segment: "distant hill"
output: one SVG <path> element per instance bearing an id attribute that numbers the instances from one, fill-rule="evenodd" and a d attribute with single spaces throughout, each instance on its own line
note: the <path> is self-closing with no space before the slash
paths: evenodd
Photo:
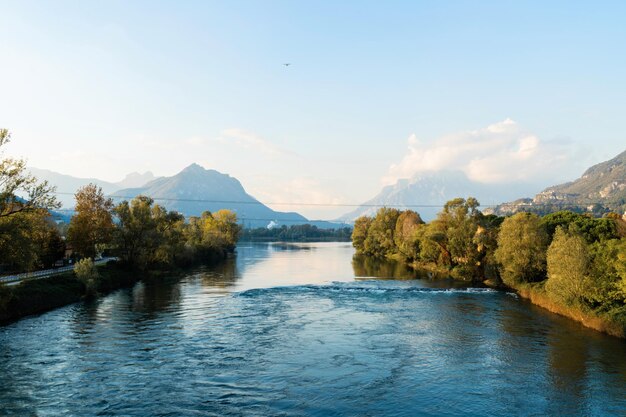
<path id="1" fill-rule="evenodd" d="M 384 187 L 379 194 L 364 203 L 352 212 L 339 218 L 343 221 L 353 221 L 360 216 L 364 215 L 373 216 L 381 206 L 393 207 L 400 209 L 411 209 L 419 213 L 424 220 L 432 220 L 448 200 L 458 197 L 475 197 L 483 206 L 496 204 L 501 201 L 515 197 L 530 189 L 539 190 L 528 184 L 508 184 L 504 185 L 479 183 L 471 180 L 461 171 L 447 170 L 442 171 L 422 172 L 415 175 L 411 178 L 398 180 L 396 184 Z"/>
<path id="2" fill-rule="evenodd" d="M 236 212 L 244 227 L 264 227 L 273 222 L 278 225 L 284 224 L 289 225 L 295 224 L 310 223 L 304 216 L 294 212 L 277 212 L 264 205 L 246 192 L 241 184 L 237 179 L 214 170 L 206 169 L 196 164 L 192 164 L 174 176 L 158 178 L 141 187 L 129 188 L 116 191 L 112 196 L 117 201 L 132 198 L 139 195 L 151 196 L 156 202 L 170 210 L 178 211 L 186 216 L 198 216 L 206 210 L 213 212 L 222 209 L 230 209 Z M 310 222 L 321 227 L 330 227 L 331 223 L 323 222 Z"/>
<path id="3" fill-rule="evenodd" d="M 41 180 L 46 180 L 52 185 L 56 186 L 58 194 L 57 198 L 65 209 L 73 208 L 75 204 L 74 197 L 74 193 L 80 188 L 91 183 L 95 184 L 101 188 L 106 195 L 117 191 L 120 187 L 113 183 L 93 178 L 81 178 L 63 174 L 44 169 L 29 167 L 28 170 L 36 177 Z"/>
<path id="4" fill-rule="evenodd" d="M 493 209 L 494 213 L 501 215 L 511 214 L 520 211 L 527 211 L 545 214 L 563 209 L 567 209 L 578 212 L 586 212 L 599 216 L 610 211 L 621 213 L 626 212 L 626 151 L 608 161 L 590 167 L 578 180 L 550 187 L 541 192 L 531 199 L 526 198 L 499 205 Z"/>
<path id="5" fill-rule="evenodd" d="M 143 174 L 135 173 L 127 175 L 125 179 L 117 183 L 113 183 L 94 178 L 85 178 L 75 177 L 44 169 L 29 167 L 28 170 L 36 177 L 41 180 L 45 180 L 57 187 L 57 199 L 61 202 L 64 209 L 69 209 L 75 207 L 74 194 L 80 188 L 91 183 L 101 187 L 105 195 L 111 194 L 121 189 L 133 186 L 138 187 L 142 186 L 148 182 L 155 179 L 154 175 L 150 171 Z"/>
<path id="6" fill-rule="evenodd" d="M 142 174 L 135 172 L 129 174 L 121 181 L 114 184 L 120 189 L 141 187 L 154 180 L 157 179 L 152 172 L 148 171 Z"/>

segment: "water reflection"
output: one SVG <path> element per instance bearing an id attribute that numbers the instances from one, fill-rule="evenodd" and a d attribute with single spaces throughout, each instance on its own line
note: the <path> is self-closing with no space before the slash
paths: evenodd
<path id="1" fill-rule="evenodd" d="M 399 262 L 388 260 L 382 260 L 360 255 L 355 255 L 352 260 L 352 264 L 354 272 L 354 276 L 358 278 L 372 278 L 385 279 L 408 280 L 413 280 L 421 277 L 416 271 L 415 271 L 407 267 L 406 265 Z M 425 274 L 423 277 L 427 277 Z"/>

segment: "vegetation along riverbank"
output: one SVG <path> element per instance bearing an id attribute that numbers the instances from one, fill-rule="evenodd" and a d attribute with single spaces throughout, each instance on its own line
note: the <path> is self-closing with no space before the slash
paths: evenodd
<path id="1" fill-rule="evenodd" d="M 620 337 L 626 337 L 626 222 L 619 214 L 609 213 L 603 219 L 569 211 L 561 211 L 541 217 L 535 214 L 522 212 L 506 218 L 493 215 L 485 215 L 478 210 L 479 202 L 471 197 L 466 199 L 458 198 L 448 201 L 433 222 L 425 223 L 417 213 L 410 210 L 402 211 L 390 208 L 381 208 L 374 217 L 361 217 L 356 220 L 352 236 L 353 244 L 358 254 L 379 258 L 389 258 L 399 260 L 419 270 L 425 270 L 471 282 L 483 282 L 496 287 L 513 289 L 522 297 L 553 312 L 576 320 L 588 327 Z"/>
<path id="2" fill-rule="evenodd" d="M 66 227 L 54 220 L 53 212 L 59 205 L 54 195 L 54 187 L 28 173 L 24 159 L 4 158 L 0 165 L 0 267 L 3 273 L 34 271 L 72 262 L 76 264 L 74 272 L 47 279 L 28 281 L 9 286 L 0 283 L 0 322 L 14 320 L 25 315 L 41 312 L 134 283 L 139 280 L 153 277 L 164 271 L 170 272 L 201 263 L 213 263 L 223 259 L 233 252 L 241 231 L 235 213 L 228 210 L 219 210 L 214 213 L 205 212 L 200 216 L 187 218 L 176 212 L 167 210 L 148 197 L 142 196 L 115 204 L 112 199 L 104 196 L 101 188 L 91 184 L 83 187 L 76 192 L 75 213 Z M 94 265 L 92 260 L 104 254 L 117 258 L 116 262 L 100 267 Z M 10 136 L 8 131 L 0 129 L 0 147 L 8 143 Z"/>

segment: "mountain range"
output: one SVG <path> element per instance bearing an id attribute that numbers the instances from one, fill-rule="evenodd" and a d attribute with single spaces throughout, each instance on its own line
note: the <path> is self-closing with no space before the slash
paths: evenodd
<path id="1" fill-rule="evenodd" d="M 29 167 L 29 171 L 40 180 L 46 180 L 57 188 L 57 196 L 64 209 L 59 212 L 57 217 L 66 221 L 70 218 L 75 204 L 74 193 L 80 188 L 90 183 L 101 187 L 105 195 L 111 196 L 116 203 L 125 200 L 129 200 L 139 195 L 149 196 L 167 209 L 179 212 L 186 216 L 198 216 L 207 210 L 212 212 L 222 209 L 230 209 L 236 212 L 241 223 L 246 227 L 265 227 L 271 224 L 276 226 L 300 224 L 310 224 L 322 228 L 331 228 L 342 227 L 342 224 L 324 221 L 312 221 L 295 212 L 281 212 L 273 210 L 248 194 L 237 179 L 214 170 L 206 169 L 196 164 L 192 164 L 172 177 L 156 177 L 150 172 L 140 174 L 135 172 L 128 175 L 120 182 L 113 183 L 93 178 L 78 178 L 48 170 Z"/>
<path id="2" fill-rule="evenodd" d="M 529 211 L 544 214 L 564 209 L 580 212 L 586 212 L 599 216 L 610 211 L 621 213 L 626 212 L 626 150 L 612 159 L 595 165 L 585 171 L 582 176 L 574 181 L 550 187 L 537 194 L 532 198 L 524 198 L 496 206 L 491 212 L 500 215 L 508 215 L 520 211 Z"/>
<path id="3" fill-rule="evenodd" d="M 57 187 L 57 199 L 61 202 L 63 209 L 69 209 L 75 206 L 74 193 L 80 188 L 91 183 L 101 187 L 105 195 L 111 194 L 121 189 L 132 187 L 139 187 L 157 178 L 150 172 L 146 172 L 142 174 L 135 172 L 127 175 L 123 180 L 114 183 L 105 181 L 95 178 L 85 178 L 75 177 L 59 173 L 50 170 L 28 167 L 29 172 L 39 179 L 48 181 L 48 183 Z"/>
<path id="4" fill-rule="evenodd" d="M 460 171 L 448 170 L 419 173 L 408 179 L 400 179 L 393 185 L 386 186 L 374 197 L 338 219 L 337 223 L 351 222 L 363 215 L 374 215 L 381 206 L 416 210 L 425 221 L 433 219 L 447 201 L 453 198 L 474 196 L 482 204 L 483 212 L 506 215 L 521 211 L 531 211 L 543 214 L 562 209 L 591 213 L 598 216 L 610 211 L 623 213 L 626 209 L 626 151 L 610 160 L 589 168 L 578 180 L 547 188 L 532 198 L 519 198 L 542 188 L 531 184 L 486 184 L 473 181 Z M 112 183 L 93 178 L 78 178 L 36 168 L 28 168 L 35 176 L 57 186 L 59 199 L 65 208 L 72 208 L 74 204 L 73 194 L 79 188 L 92 182 L 101 187 L 106 195 L 110 195 L 117 201 L 129 199 L 141 194 L 149 196 L 168 209 L 177 211 L 187 216 L 199 216 L 204 210 L 214 211 L 224 208 L 234 210 L 245 227 L 264 227 L 270 224 L 285 225 L 309 223 L 324 228 L 337 227 L 343 224 L 323 221 L 311 221 L 296 212 L 280 212 L 271 209 L 247 193 L 241 183 L 234 177 L 193 164 L 173 176 L 156 178 L 151 172 L 130 174 L 120 182 Z M 503 201 L 512 201 L 508 203 L 498 204 Z"/>
<path id="5" fill-rule="evenodd" d="M 494 205 L 504 200 L 518 197 L 520 193 L 529 188 L 527 184 L 514 185 L 508 184 L 485 184 L 470 180 L 462 171 L 452 170 L 442 170 L 440 171 L 430 171 L 417 173 L 409 179 L 400 179 L 393 185 L 386 186 L 374 197 L 340 218 L 344 221 L 353 221 L 357 218 L 364 215 L 371 216 L 382 206 L 392 207 L 400 209 L 411 209 L 419 213 L 422 218 L 427 221 L 434 219 L 443 206 L 448 200 L 458 197 L 475 197 L 483 205 Z"/>
<path id="6" fill-rule="evenodd" d="M 155 179 L 140 187 L 130 188 L 119 190 L 112 194 L 114 200 L 127 200 L 139 195 L 146 195 L 152 197 L 156 202 L 170 210 L 178 211 L 186 216 L 198 216 L 207 210 L 212 212 L 225 208 L 235 211 L 244 227 L 266 227 L 270 222 L 287 225 L 309 223 L 308 219 L 296 212 L 279 212 L 271 209 L 247 193 L 239 181 L 235 178 L 211 169 L 206 169 L 196 164 L 191 164 L 173 177 L 164 177 Z"/>

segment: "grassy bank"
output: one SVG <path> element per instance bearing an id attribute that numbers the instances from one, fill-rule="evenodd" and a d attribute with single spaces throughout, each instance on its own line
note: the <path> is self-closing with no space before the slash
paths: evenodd
<path id="1" fill-rule="evenodd" d="M 624 319 L 620 320 L 615 317 L 619 314 L 624 314 L 624 312 L 600 312 L 594 311 L 579 305 L 564 305 L 562 302 L 552 299 L 544 289 L 542 283 L 522 285 L 515 289 L 518 295 L 523 298 L 527 299 L 534 304 L 551 312 L 568 318 L 578 322 L 587 327 L 620 338 L 626 338 L 626 325 L 624 325 Z"/>

